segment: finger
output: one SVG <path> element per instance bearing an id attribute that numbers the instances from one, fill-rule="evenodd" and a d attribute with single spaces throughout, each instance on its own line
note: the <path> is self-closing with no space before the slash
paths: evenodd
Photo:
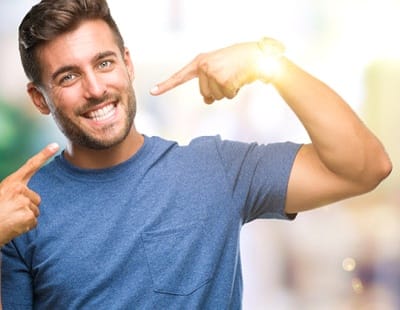
<path id="1" fill-rule="evenodd" d="M 26 163 L 11 176 L 15 180 L 19 180 L 26 184 L 27 184 L 32 176 L 58 151 L 59 147 L 57 143 L 52 143 L 43 149 L 38 153 L 26 161 Z"/>
<path id="2" fill-rule="evenodd" d="M 35 216 L 36 217 L 38 217 L 40 215 L 40 211 L 38 207 L 38 206 L 33 203 L 30 203 L 29 206 L 30 209 Z"/>
<path id="3" fill-rule="evenodd" d="M 25 233 L 33 229 L 37 226 L 38 222 L 36 217 L 32 217 L 32 218 L 29 222 L 23 229 L 22 233 Z"/>
<path id="4" fill-rule="evenodd" d="M 195 60 L 187 65 L 179 71 L 174 74 L 169 78 L 153 87 L 150 92 L 153 95 L 159 95 L 164 93 L 190 80 L 196 77 L 197 77 L 197 57 Z"/>
<path id="5" fill-rule="evenodd" d="M 198 76 L 199 88 L 201 95 L 206 98 L 207 97 L 211 97 L 211 91 L 209 87 L 209 80 L 207 76 L 204 72 L 200 71 Z"/>
<path id="6" fill-rule="evenodd" d="M 226 98 L 231 99 L 236 96 L 240 88 L 235 85 L 236 83 L 230 81 L 224 84 L 218 84 L 221 91 Z"/>
<path id="7" fill-rule="evenodd" d="M 211 79 L 208 84 L 210 89 L 211 94 L 216 100 L 220 100 L 225 97 L 224 93 L 222 91 L 220 86 L 215 80 Z"/>
<path id="8" fill-rule="evenodd" d="M 237 94 L 239 90 L 237 87 L 237 89 L 235 88 L 225 88 L 224 87 L 223 92 L 226 98 L 230 99 L 234 98 Z"/>
<path id="9" fill-rule="evenodd" d="M 215 99 L 214 98 L 211 93 L 211 91 L 209 87 L 209 80 L 206 74 L 202 71 L 200 71 L 198 77 L 199 82 L 199 86 L 200 92 L 203 97 L 204 102 L 207 104 L 209 104 L 213 103 Z"/>
<path id="10" fill-rule="evenodd" d="M 27 198 L 34 204 L 37 206 L 39 205 L 41 201 L 41 197 L 38 194 L 27 187 L 26 186 L 24 194 Z"/>

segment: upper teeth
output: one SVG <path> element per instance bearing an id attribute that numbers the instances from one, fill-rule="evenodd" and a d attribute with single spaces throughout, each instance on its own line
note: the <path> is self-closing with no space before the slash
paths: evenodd
<path id="1" fill-rule="evenodd" d="M 115 108 L 114 105 L 110 104 L 100 109 L 93 111 L 92 111 L 87 115 L 91 118 L 97 121 L 100 121 L 112 116 L 114 112 Z"/>

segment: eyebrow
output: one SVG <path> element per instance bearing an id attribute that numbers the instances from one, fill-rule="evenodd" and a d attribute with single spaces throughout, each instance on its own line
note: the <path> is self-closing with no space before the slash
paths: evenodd
<path id="1" fill-rule="evenodd" d="M 51 80 L 54 81 L 56 80 L 57 76 L 63 73 L 75 70 L 77 69 L 77 66 L 67 65 L 68 66 L 64 66 L 55 71 L 51 76 Z"/>
<path id="2" fill-rule="evenodd" d="M 78 69 L 78 66 L 72 65 L 65 65 L 67 66 L 63 66 L 56 70 L 51 76 L 52 81 L 56 80 L 57 76 L 58 76 L 63 73 L 76 70 Z M 111 51 L 106 51 L 104 52 L 100 52 L 93 57 L 93 62 L 96 62 L 100 60 L 111 56 L 115 57 L 117 56 L 115 52 Z"/>

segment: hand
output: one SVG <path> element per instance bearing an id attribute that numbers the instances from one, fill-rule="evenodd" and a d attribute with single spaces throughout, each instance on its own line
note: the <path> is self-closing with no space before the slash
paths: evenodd
<path id="1" fill-rule="evenodd" d="M 3 180 L 0 184 L 0 245 L 5 244 L 17 236 L 26 232 L 36 227 L 39 214 L 39 206 L 41 199 L 39 195 L 33 191 L 29 189 L 27 185 L 32 176 L 39 170 L 41 166 L 57 152 L 58 148 L 58 144 L 50 144 L 40 152 L 31 158 L 18 170 Z"/>
<path id="2" fill-rule="evenodd" d="M 225 98 L 231 99 L 235 97 L 241 87 L 260 78 L 260 73 L 257 65 L 262 54 L 257 42 L 250 42 L 246 43 L 241 43 L 211 52 L 198 55 L 195 59 L 173 75 L 170 78 L 159 84 L 151 90 L 151 94 L 155 95 L 159 95 L 188 81 L 197 77 L 199 80 L 200 91 L 206 104 L 210 104 L 217 100 Z"/>

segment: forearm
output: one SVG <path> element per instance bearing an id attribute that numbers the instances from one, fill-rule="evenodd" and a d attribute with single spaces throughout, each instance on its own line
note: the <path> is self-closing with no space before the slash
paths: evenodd
<path id="1" fill-rule="evenodd" d="M 366 192 L 377 186 L 391 171 L 391 163 L 381 143 L 364 125 L 344 100 L 326 85 L 310 75 L 282 56 L 284 46 L 272 39 L 264 38 L 260 41 L 240 43 L 218 50 L 198 55 L 194 60 L 163 82 L 159 84 L 150 92 L 154 95 L 159 95 L 196 77 L 199 79 L 200 92 L 207 104 L 225 98 L 234 98 L 242 86 L 258 80 L 272 83 L 300 120 L 308 132 L 312 143 L 301 148 L 297 154 L 290 174 L 285 208 L 287 213 L 296 213 Z"/>
<path id="2" fill-rule="evenodd" d="M 326 168 L 341 177 L 351 180 L 375 183 L 377 179 L 381 180 L 390 170 L 390 162 L 384 149 L 379 141 L 361 121 L 346 102 L 335 92 L 325 84 L 304 71 L 283 56 L 280 61 L 281 67 L 275 76 L 272 82 L 276 89 L 298 117 L 309 134 L 313 147 L 319 158 Z"/>

